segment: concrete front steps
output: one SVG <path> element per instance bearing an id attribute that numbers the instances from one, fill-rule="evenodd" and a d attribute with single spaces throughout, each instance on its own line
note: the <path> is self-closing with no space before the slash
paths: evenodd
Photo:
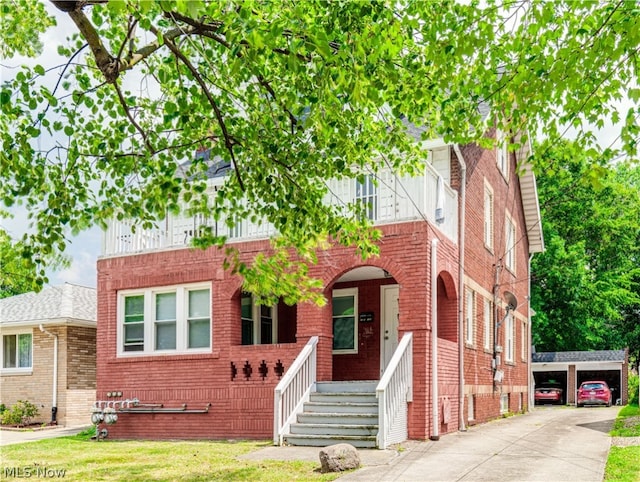
<path id="1" fill-rule="evenodd" d="M 339 443 L 347 443 L 360 448 L 375 448 L 378 429 L 378 403 L 375 392 L 377 381 L 345 381 L 343 382 L 317 382 L 316 387 L 316 392 L 311 393 L 309 402 L 305 403 L 303 412 L 298 415 L 296 423 L 291 424 L 290 434 L 284 436 L 285 443 L 289 445 L 308 446 L 327 446 Z"/>

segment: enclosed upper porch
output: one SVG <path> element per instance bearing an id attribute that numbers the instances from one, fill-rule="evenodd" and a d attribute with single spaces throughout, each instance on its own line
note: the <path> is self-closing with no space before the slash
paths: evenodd
<path id="1" fill-rule="evenodd" d="M 326 202 L 339 206 L 360 203 L 366 206 L 367 215 L 376 225 L 423 220 L 427 221 L 442 232 L 450 240 L 456 244 L 458 233 L 458 193 L 451 188 L 450 147 L 445 145 L 427 151 L 429 162 L 425 164 L 423 173 L 414 177 L 397 175 L 389 169 L 381 170 L 376 177 L 365 176 L 364 182 L 353 179 L 329 180 Z M 217 220 L 200 216 L 169 216 L 153 229 L 141 229 L 134 220 L 111 221 L 103 235 L 102 256 L 116 256 L 146 252 L 162 249 L 187 247 L 202 226 L 208 226 L 216 235 L 227 236 L 228 242 L 248 241 L 269 238 L 277 233 L 271 224 L 244 220 L 230 229 L 224 219 Z M 224 182 L 224 178 L 213 178 L 210 185 L 211 196 L 215 195 L 216 186 Z"/>

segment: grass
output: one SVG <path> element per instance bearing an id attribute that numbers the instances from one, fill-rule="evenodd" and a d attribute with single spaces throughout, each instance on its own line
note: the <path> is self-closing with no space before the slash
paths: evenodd
<path id="1" fill-rule="evenodd" d="M 640 446 L 631 446 L 629 447 L 611 447 L 605 471 L 604 482 L 637 482 L 640 478 Z"/>
<path id="2" fill-rule="evenodd" d="M 605 470 L 604 482 L 635 482 L 640 480 L 640 446 L 617 447 L 613 446 L 610 450 Z M 637 405 L 627 405 L 621 409 L 615 421 L 612 429 L 610 435 L 616 437 L 640 437 L 640 407 Z"/>
<path id="3" fill-rule="evenodd" d="M 1 478 L 5 480 L 21 480 L 29 471 L 34 475 L 38 469 L 50 472 L 64 470 L 65 481 L 184 481 L 288 481 L 332 481 L 341 475 L 335 473 L 321 474 L 320 463 L 296 461 L 250 461 L 237 458 L 242 455 L 270 445 L 270 442 L 240 441 L 107 441 L 90 441 L 92 430 L 78 435 L 2 447 L 3 464 Z M 22 473 L 6 471 L 17 467 Z"/>
<path id="4" fill-rule="evenodd" d="M 611 436 L 626 437 L 631 437 L 640 436 L 640 407 L 637 405 L 627 405 L 621 409 L 614 423 L 612 431 L 610 433 Z"/>

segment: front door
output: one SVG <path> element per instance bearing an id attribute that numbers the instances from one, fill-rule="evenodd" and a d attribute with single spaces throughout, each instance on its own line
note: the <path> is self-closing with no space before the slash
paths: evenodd
<path id="1" fill-rule="evenodd" d="M 399 306 L 399 285 L 385 285 L 381 287 L 381 311 L 382 315 L 381 320 L 381 376 L 385 370 L 393 355 L 398 345 L 398 328 Z"/>

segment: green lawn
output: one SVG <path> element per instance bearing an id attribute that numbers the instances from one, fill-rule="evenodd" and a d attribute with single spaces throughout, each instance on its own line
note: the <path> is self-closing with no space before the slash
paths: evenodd
<path id="1" fill-rule="evenodd" d="M 627 447 L 611 447 L 608 458 L 605 470 L 604 482 L 635 482 L 640 481 L 640 446 L 631 446 Z M 640 437 L 640 409 L 638 405 L 627 405 L 621 409 L 615 421 L 610 435 L 617 437 Z"/>
<path id="2" fill-rule="evenodd" d="M 623 437 L 640 436 L 640 407 L 637 405 L 627 405 L 621 409 L 614 423 L 613 430 L 610 432 L 611 436 L 619 436 Z"/>
<path id="3" fill-rule="evenodd" d="M 633 446 L 629 447 L 611 447 L 605 471 L 604 482 L 635 482 L 640 481 L 640 446 Z"/>
<path id="4" fill-rule="evenodd" d="M 338 478 L 340 474 L 320 474 L 320 462 L 249 461 L 238 459 L 240 455 L 268 446 L 270 442 L 241 441 L 237 442 L 189 441 L 91 441 L 89 432 L 80 435 L 7 446 L 2 448 L 2 480 L 21 480 L 31 473 L 30 477 L 36 479 L 37 470 L 45 470 L 51 479 L 56 471 L 63 470 L 65 481 L 205 481 L 329 481 Z"/>

